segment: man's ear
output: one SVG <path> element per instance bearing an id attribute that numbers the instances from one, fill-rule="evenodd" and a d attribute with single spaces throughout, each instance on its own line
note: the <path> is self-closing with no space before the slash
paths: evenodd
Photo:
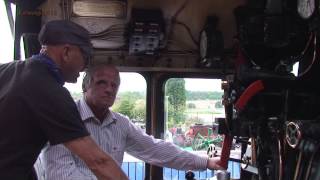
<path id="1" fill-rule="evenodd" d="M 70 49 L 71 49 L 70 45 L 66 44 L 65 44 L 61 46 L 62 50 L 62 61 L 65 62 L 69 60 L 70 58 Z"/>

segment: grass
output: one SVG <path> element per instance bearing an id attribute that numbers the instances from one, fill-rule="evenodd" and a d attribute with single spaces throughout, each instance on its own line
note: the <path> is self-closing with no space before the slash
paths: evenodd
<path id="1" fill-rule="evenodd" d="M 190 114 L 222 114 L 221 111 L 214 111 L 211 109 L 186 109 L 185 113 Z"/>
<path id="2" fill-rule="evenodd" d="M 214 112 L 204 111 L 200 112 L 198 111 L 192 112 L 188 111 L 190 112 L 187 111 L 184 113 L 189 114 L 210 114 L 208 115 L 217 114 L 223 114 L 220 112 Z"/>

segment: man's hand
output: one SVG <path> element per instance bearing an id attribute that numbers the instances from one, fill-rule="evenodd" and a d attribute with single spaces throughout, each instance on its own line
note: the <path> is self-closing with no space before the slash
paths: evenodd
<path id="1" fill-rule="evenodd" d="M 209 158 L 207 162 L 207 168 L 211 170 L 226 170 L 218 164 L 220 164 L 220 157 L 212 157 L 214 158 Z"/>

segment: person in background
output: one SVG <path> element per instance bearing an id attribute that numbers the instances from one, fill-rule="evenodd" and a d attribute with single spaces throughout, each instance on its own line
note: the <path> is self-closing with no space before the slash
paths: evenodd
<path id="1" fill-rule="evenodd" d="M 101 148 L 115 159 L 120 166 L 122 163 L 125 151 L 134 156 L 148 163 L 159 166 L 163 166 L 178 169 L 189 170 L 222 169 L 218 164 L 220 158 L 213 158 L 203 157 L 183 150 L 171 143 L 160 139 L 156 139 L 146 134 L 143 130 L 136 126 L 124 115 L 111 111 L 109 108 L 114 104 L 120 83 L 119 72 L 114 65 L 99 63 L 89 68 L 86 72 L 82 85 L 84 94 L 83 98 L 76 102 L 78 110 L 79 110 L 82 120 L 90 133 L 92 137 Z M 65 180 L 78 179 L 87 180 L 95 179 L 93 175 L 83 161 L 62 145 L 53 145 L 45 148 L 40 157 L 43 167 L 46 180 Z"/>
<path id="2" fill-rule="evenodd" d="M 82 71 L 89 62 L 92 49 L 88 31 L 79 25 L 70 21 L 60 20 L 47 22 L 42 28 L 38 37 L 42 48 L 39 54 L 35 55 L 24 61 L 16 61 L 9 63 L 0 65 L 0 174 L 0 180 L 18 180 L 37 179 L 33 166 L 41 150 L 48 141 L 51 145 L 62 144 L 81 159 L 98 179 L 128 179 L 118 165 L 106 152 L 102 151 L 92 139 L 82 121 L 76 106 L 70 94 L 63 86 L 65 82 L 76 82 L 79 72 Z"/>

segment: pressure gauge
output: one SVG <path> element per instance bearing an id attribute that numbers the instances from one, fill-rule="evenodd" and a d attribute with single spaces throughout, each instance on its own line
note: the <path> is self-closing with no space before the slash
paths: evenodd
<path id="1" fill-rule="evenodd" d="M 208 65 L 214 62 L 212 61 L 220 61 L 222 57 L 223 53 L 224 46 L 223 37 L 222 33 L 218 30 L 211 28 L 207 28 L 203 30 L 202 29 L 200 36 L 200 41 L 199 45 L 200 53 L 201 63 L 206 64 L 208 64 L 205 66 L 210 66 Z"/>
<path id="2" fill-rule="evenodd" d="M 202 31 L 201 30 L 199 47 L 200 51 L 200 56 L 201 60 L 200 63 L 205 66 L 209 67 L 213 65 L 213 63 L 217 63 L 221 60 L 223 53 L 224 45 L 224 41 L 223 37 L 222 32 L 217 29 L 218 18 L 215 16 L 209 16 Z"/>
<path id="3" fill-rule="evenodd" d="M 299 14 L 303 19 L 307 19 L 311 17 L 315 11 L 315 0 L 298 0 L 297 6 L 297 10 Z"/>
<path id="4" fill-rule="evenodd" d="M 207 33 L 206 31 L 202 31 L 200 37 L 200 55 L 201 59 L 202 59 L 206 58 L 208 45 L 208 40 Z"/>

